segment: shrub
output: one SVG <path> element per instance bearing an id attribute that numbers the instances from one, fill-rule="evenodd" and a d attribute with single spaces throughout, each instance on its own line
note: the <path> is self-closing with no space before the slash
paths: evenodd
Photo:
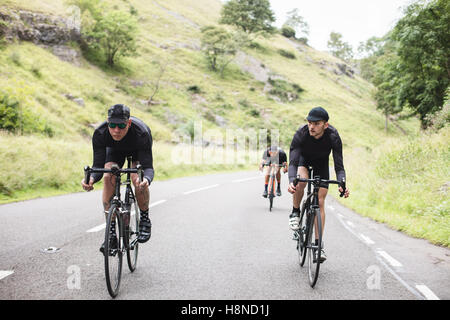
<path id="1" fill-rule="evenodd" d="M 5 94 L 0 94 L 0 128 L 14 133 L 19 126 L 20 124 L 20 117 L 19 102 L 9 98 L 9 96 Z"/>
<path id="2" fill-rule="evenodd" d="M 305 90 L 298 85 L 294 83 L 290 83 L 284 80 L 278 79 L 275 80 L 270 78 L 269 79 L 268 81 L 271 86 L 272 84 L 272 88 L 269 92 L 269 94 L 279 97 L 283 101 L 291 102 L 296 100 L 299 98 L 299 94 Z"/>
<path id="3" fill-rule="evenodd" d="M 295 54 L 289 51 L 283 49 L 279 49 L 278 52 L 281 55 L 289 59 L 296 59 L 296 58 Z"/>
<path id="4" fill-rule="evenodd" d="M 295 38 L 295 34 L 296 34 L 295 30 L 291 27 L 287 26 L 283 26 L 281 30 L 282 35 L 288 38 Z"/>
<path id="5" fill-rule="evenodd" d="M 188 87 L 187 90 L 192 93 L 196 94 L 200 94 L 202 92 L 199 86 L 197 85 L 192 85 Z"/>

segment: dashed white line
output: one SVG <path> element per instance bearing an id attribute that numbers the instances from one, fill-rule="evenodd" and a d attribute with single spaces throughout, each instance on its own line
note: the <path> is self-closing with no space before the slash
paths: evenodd
<path id="1" fill-rule="evenodd" d="M 369 245 L 373 245 L 375 242 L 373 240 L 366 236 L 360 233 L 359 235 L 364 242 Z"/>
<path id="2" fill-rule="evenodd" d="M 102 223 L 104 224 L 95 227 L 88 230 L 87 229 L 87 233 L 92 233 L 100 231 L 104 229 L 105 229 L 106 225 L 106 223 Z"/>
<path id="3" fill-rule="evenodd" d="M 334 211 L 336 209 L 331 205 L 329 205 L 328 208 Z"/>
<path id="4" fill-rule="evenodd" d="M 14 271 L 6 271 L 0 270 L 0 280 L 14 273 Z"/>
<path id="5" fill-rule="evenodd" d="M 93 233 L 98 232 L 106 228 L 106 223 L 104 223 L 100 225 L 90 229 L 85 232 L 89 233 Z M 153 207 L 163 203 L 167 201 L 168 200 L 160 200 L 156 202 L 150 204 L 149 207 Z M 132 215 L 134 214 L 133 212 Z"/>
<path id="6" fill-rule="evenodd" d="M 168 200 L 160 200 L 156 202 L 150 204 L 149 207 L 153 207 L 163 203 L 167 201 Z"/>
<path id="7" fill-rule="evenodd" d="M 219 184 L 215 184 L 215 185 L 208 186 L 192 190 L 182 193 L 185 194 L 185 195 L 201 191 L 213 188 L 219 186 Z"/>
<path id="8" fill-rule="evenodd" d="M 396 267 L 402 267 L 402 264 L 394 258 L 391 256 L 386 252 L 378 248 L 376 252 L 386 260 L 388 261 L 391 266 Z"/>
<path id="9" fill-rule="evenodd" d="M 422 285 L 416 285 L 416 288 L 425 296 L 427 300 L 440 300 L 426 285 L 420 284 Z"/>
<path id="10" fill-rule="evenodd" d="M 355 228 L 355 224 L 354 226 L 353 222 L 349 221 L 347 221 L 347 223 L 350 227 Z"/>

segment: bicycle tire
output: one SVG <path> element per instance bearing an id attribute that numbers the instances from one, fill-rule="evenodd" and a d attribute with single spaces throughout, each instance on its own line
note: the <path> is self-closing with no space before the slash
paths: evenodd
<path id="1" fill-rule="evenodd" d="M 317 281 L 319 275 L 320 265 L 322 238 L 322 230 L 320 209 L 315 208 L 313 212 L 314 212 L 313 216 L 310 220 L 310 232 L 309 239 L 310 237 L 308 252 L 308 273 L 310 285 L 313 289 Z M 314 221 L 317 217 L 317 225 L 318 241 L 317 248 L 312 242 L 312 235 L 316 233 L 314 225 Z M 314 262 L 314 249 L 318 251 L 317 258 L 316 262 Z"/>
<path id="2" fill-rule="evenodd" d="M 306 204 L 304 204 L 302 210 L 300 217 L 300 228 L 298 232 L 300 238 L 299 239 L 299 248 L 298 246 L 299 254 L 299 263 L 301 267 L 303 267 L 306 259 L 307 233 L 308 232 L 307 223 L 308 221 L 306 213 L 307 207 L 306 209 Z"/>
<path id="3" fill-rule="evenodd" d="M 139 211 L 136 200 L 133 200 L 131 203 L 129 215 L 129 224 L 126 231 L 126 240 L 128 244 L 127 249 L 127 261 L 129 269 L 132 273 L 136 269 L 138 256 L 139 244 L 138 242 L 134 241 L 137 237 L 139 228 L 139 220 L 140 216 Z M 136 242 L 135 243 L 133 248 L 130 247 L 132 242 Z"/>
<path id="4" fill-rule="evenodd" d="M 106 223 L 105 236 L 104 255 L 105 267 L 105 275 L 107 286 L 108 291 L 111 297 L 115 298 L 118 293 L 120 285 L 122 269 L 122 257 L 123 253 L 122 248 L 123 248 L 122 223 L 117 207 L 114 203 L 109 210 L 107 219 Z M 110 247 L 110 230 L 112 221 L 116 221 L 116 227 L 117 247 L 116 251 Z M 113 268 L 117 265 L 117 269 Z"/>
<path id="5" fill-rule="evenodd" d="M 274 191 L 273 184 L 274 179 L 273 175 L 271 175 L 269 181 L 269 188 L 268 192 L 269 204 L 269 210 L 271 213 L 273 206 Z"/>

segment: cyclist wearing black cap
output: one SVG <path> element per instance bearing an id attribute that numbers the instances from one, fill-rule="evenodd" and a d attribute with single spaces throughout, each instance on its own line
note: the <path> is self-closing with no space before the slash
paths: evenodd
<path id="1" fill-rule="evenodd" d="M 290 184 L 288 190 L 293 196 L 293 209 L 290 217 L 289 224 L 292 230 L 298 230 L 300 219 L 300 203 L 303 197 L 305 187 L 307 183 L 299 182 L 296 187 L 292 184 L 297 175 L 304 179 L 308 179 L 308 166 L 313 166 L 314 175 L 318 175 L 323 179 L 329 180 L 329 154 L 333 151 L 334 166 L 338 182 L 345 179 L 345 173 L 342 154 L 342 143 L 337 130 L 328 123 L 329 117 L 327 111 L 321 107 L 316 107 L 310 111 L 307 118 L 308 124 L 303 126 L 298 129 L 294 136 L 290 147 L 289 178 Z M 322 184 L 319 190 L 319 205 L 321 213 L 322 223 L 322 230 L 324 230 L 325 218 L 325 209 L 324 205 L 326 196 L 328 191 L 328 185 Z M 322 249 L 321 258 L 322 262 L 327 258 Z M 345 198 L 349 197 L 349 190 L 345 189 Z M 339 192 L 344 191 L 339 186 Z"/>
<path id="2" fill-rule="evenodd" d="M 152 150 L 152 137 L 150 128 L 144 122 L 137 118 L 130 116 L 130 109 L 126 106 L 121 104 L 117 104 L 109 108 L 108 113 L 108 119 L 97 127 L 94 132 L 92 140 L 93 148 L 93 163 L 92 167 L 109 169 L 116 164 L 122 167 L 127 156 L 132 156 L 133 161 L 132 166 L 136 168 L 137 164 L 141 164 L 144 170 L 144 179 L 140 184 L 138 174 L 131 174 L 131 180 L 135 187 L 137 201 L 140 211 L 140 217 L 138 241 L 141 243 L 147 242 L 150 238 L 151 234 L 151 223 L 148 212 L 149 206 L 149 186 L 152 181 L 154 176 Z M 115 177 L 108 173 L 104 175 L 103 202 L 105 213 L 109 210 L 111 200 L 115 190 Z M 84 190 L 89 191 L 93 189 L 93 184 L 102 179 L 103 173 L 93 173 L 88 184 L 84 184 L 84 178 L 82 181 L 82 186 Z"/>
<path id="3" fill-rule="evenodd" d="M 287 156 L 283 149 L 277 146 L 273 145 L 266 149 L 263 154 L 262 160 L 259 167 L 259 171 L 263 170 L 263 164 L 270 165 L 271 163 L 275 163 L 280 165 L 284 167 L 283 169 L 286 174 L 287 170 Z M 268 194 L 268 185 L 270 177 L 270 166 L 266 166 L 264 171 L 265 179 L 265 188 L 262 196 L 267 198 Z M 277 196 L 281 196 L 281 186 L 280 188 L 281 178 L 280 167 L 278 167 L 276 175 L 277 183 L 277 188 L 276 192 Z"/>

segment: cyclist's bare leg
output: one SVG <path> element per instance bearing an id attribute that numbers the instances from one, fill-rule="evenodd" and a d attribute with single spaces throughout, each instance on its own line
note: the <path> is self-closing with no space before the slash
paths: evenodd
<path id="1" fill-rule="evenodd" d="M 148 211 L 149 207 L 149 201 L 150 197 L 149 192 L 149 188 L 139 188 L 136 182 L 138 181 L 137 176 L 135 173 L 131 174 L 131 180 L 132 180 L 135 187 L 136 197 L 140 211 Z M 132 167 L 134 168 L 137 166 L 138 162 L 133 162 Z"/>
<path id="2" fill-rule="evenodd" d="M 296 191 L 293 195 L 293 207 L 296 208 L 300 208 L 300 204 L 304 194 L 304 190 L 306 186 L 307 182 L 299 182 L 296 187 Z M 297 175 L 304 179 L 309 179 L 308 170 L 306 167 L 298 167 Z"/>
<path id="3" fill-rule="evenodd" d="M 112 175 L 109 173 L 105 173 L 103 177 L 103 180 L 104 184 L 102 197 L 103 205 L 105 212 L 109 210 L 111 204 L 110 203 L 115 191 L 115 183 L 116 177 Z M 110 169 L 113 165 L 117 165 L 117 164 L 113 162 L 109 162 L 105 164 L 104 168 L 106 169 Z"/>
<path id="4" fill-rule="evenodd" d="M 277 168 L 276 179 L 278 183 L 279 184 L 281 180 L 281 171 L 280 173 L 281 169 L 280 171 L 281 168 L 279 167 Z"/>
<path id="5" fill-rule="evenodd" d="M 319 188 L 319 205 L 321 216 L 321 223 L 322 237 L 323 237 L 325 222 L 325 199 L 327 195 L 328 191 L 328 189 L 326 188 Z M 318 239 L 317 221 L 317 217 L 315 222 L 316 234 L 316 239 Z"/>

